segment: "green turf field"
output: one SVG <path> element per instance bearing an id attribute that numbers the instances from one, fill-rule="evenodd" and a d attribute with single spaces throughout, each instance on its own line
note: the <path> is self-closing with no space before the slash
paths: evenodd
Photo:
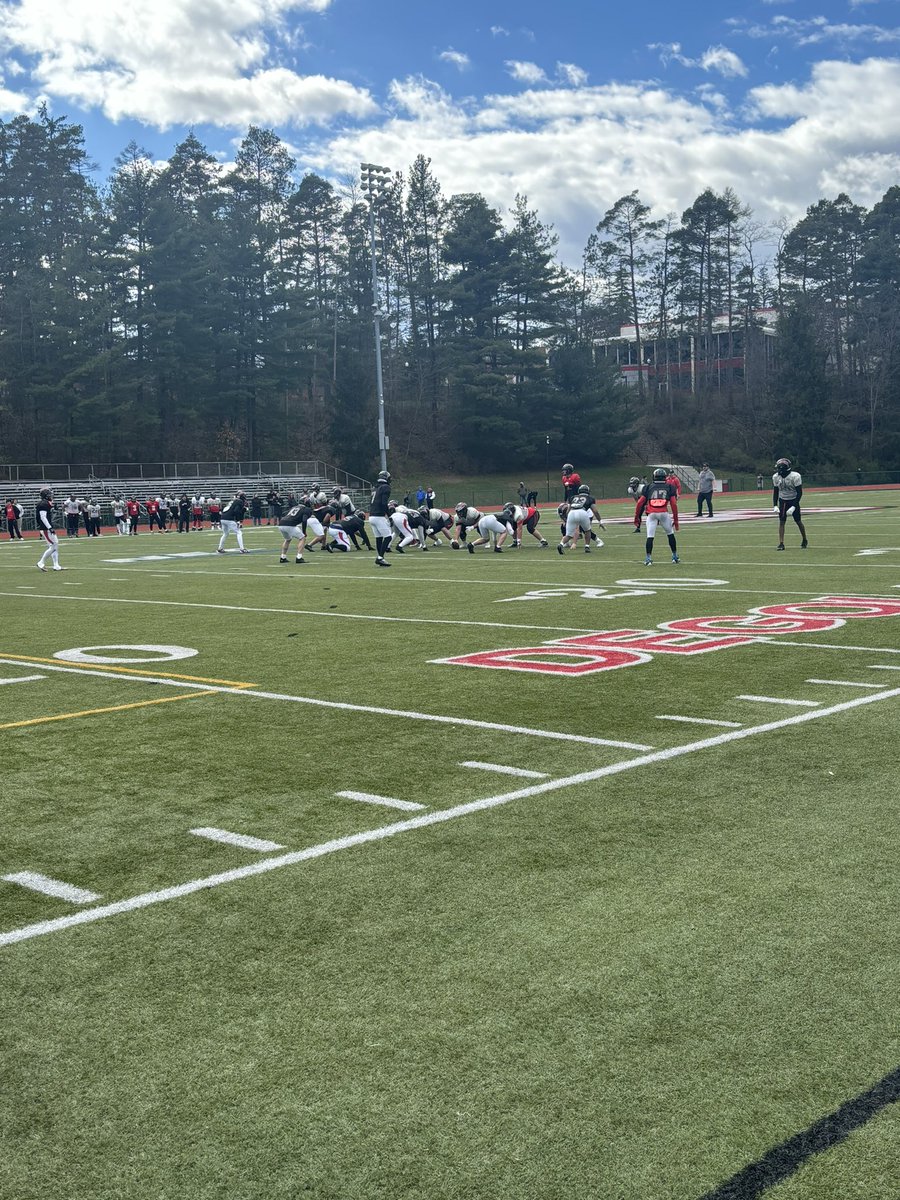
<path id="1" fill-rule="evenodd" d="M 716 520 L 683 520 L 677 566 L 658 535 L 651 568 L 629 523 L 608 524 L 602 550 L 556 554 L 555 522 L 543 516 L 550 546 L 471 555 L 442 546 L 374 570 L 372 553 L 312 554 L 306 566 L 280 565 L 275 529 L 247 529 L 248 556 L 215 556 L 216 533 L 59 541 L 64 573 L 37 572 L 38 543 L 0 544 L 0 730 L 5 741 L 0 786 L 0 1190 L 3 1200 L 211 1200 L 222 1197 L 358 1200 L 896 1200 L 900 1081 L 896 746 L 900 690 L 900 569 L 895 492 L 805 493 L 808 551 L 792 526 L 777 554 L 775 517 L 724 519 L 769 501 L 768 494 L 720 500 Z M 610 517 L 630 516 L 623 503 L 604 506 Z"/>

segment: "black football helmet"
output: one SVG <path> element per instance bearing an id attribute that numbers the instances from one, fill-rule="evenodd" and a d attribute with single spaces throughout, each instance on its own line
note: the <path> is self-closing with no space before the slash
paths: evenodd
<path id="1" fill-rule="evenodd" d="M 631 476 L 628 482 L 628 486 L 631 488 L 636 488 L 640 483 L 640 479 L 636 476 Z"/>
<path id="2" fill-rule="evenodd" d="M 379 482 L 390 482 L 391 478 L 391 473 L 385 470 L 378 473 L 377 480 Z"/>
<path id="3" fill-rule="evenodd" d="M 50 500 L 52 494 L 50 489 L 45 488 L 40 490 L 40 498 L 43 500 Z"/>
<path id="4" fill-rule="evenodd" d="M 338 498 L 340 497 L 342 493 L 340 487 L 334 487 L 332 492 L 333 497 Z"/>
<path id="5" fill-rule="evenodd" d="M 588 485 L 582 484 L 577 488 L 577 493 L 583 495 L 590 495 L 590 489 Z"/>
<path id="6" fill-rule="evenodd" d="M 666 479 L 666 472 L 664 468 L 658 467 L 653 472 L 653 480 L 656 482 L 664 482 Z"/>
<path id="7" fill-rule="evenodd" d="M 562 468 L 563 472 L 567 474 L 571 474 L 574 470 L 573 464 L 569 463 L 564 463 Z"/>
<path id="8" fill-rule="evenodd" d="M 775 465 L 776 472 L 783 477 L 785 477 L 791 472 L 791 461 L 788 459 L 783 457 L 778 459 Z"/>
<path id="9" fill-rule="evenodd" d="M 429 514 L 429 510 L 428 506 L 423 504 L 418 509 L 419 514 L 425 518 L 428 518 Z"/>

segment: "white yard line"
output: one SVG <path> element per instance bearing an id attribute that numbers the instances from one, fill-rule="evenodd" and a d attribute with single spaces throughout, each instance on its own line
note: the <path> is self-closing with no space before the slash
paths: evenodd
<path id="1" fill-rule="evenodd" d="M 654 719 L 692 724 L 696 724 L 729 728 L 742 728 L 742 723 L 723 720 L 710 719 L 681 715 L 660 714 Z"/>
<path id="2" fill-rule="evenodd" d="M 873 669 L 891 671 L 900 671 L 900 666 L 888 665 L 870 665 L 869 669 Z"/>
<path id="3" fill-rule="evenodd" d="M 462 767 L 526 778 L 541 779 L 549 778 L 549 774 L 525 769 L 477 761 L 466 761 L 458 763 Z"/>
<path id="4" fill-rule="evenodd" d="M 61 931 L 68 928 L 131 912 L 321 857 L 502 806 L 512 802 L 592 782 L 631 770 L 672 760 L 705 750 L 823 718 L 900 696 L 900 687 L 846 701 L 829 707 L 801 713 L 761 725 L 735 730 L 574 775 L 536 784 L 513 791 L 461 804 L 448 809 L 428 812 L 393 824 L 360 832 L 276 857 L 259 860 L 239 868 L 128 898 L 58 918 L 0 933 L 0 947 Z"/>
<path id="5" fill-rule="evenodd" d="M 70 597 L 61 595 L 38 593 L 34 599 L 74 601 L 79 602 L 171 607 L 272 614 L 280 614 L 378 622 L 454 626 L 465 626 L 550 632 L 591 633 L 596 631 L 592 628 L 493 622 L 467 620 L 385 616 L 374 614 L 358 614 L 316 610 L 233 605 L 137 598 L 93 597 Z M 15 593 L 0 592 L 0 596 L 14 596 Z"/>
<path id="6" fill-rule="evenodd" d="M 736 699 L 746 701 L 788 706 L 807 707 L 811 708 L 820 706 L 822 702 L 811 700 L 781 698 L 766 696 L 752 695 L 743 694 L 737 696 Z"/>
<path id="7" fill-rule="evenodd" d="M 65 900 L 71 903 L 80 905 L 89 904 L 101 899 L 100 895 L 61 881 L 55 880 L 36 872 L 24 871 L 2 876 L 3 881 L 15 884 L 51 897 Z"/>
<path id="8" fill-rule="evenodd" d="M 843 680 L 827 679 L 820 679 L 812 678 L 805 681 L 807 683 L 819 685 L 840 686 L 862 689 L 879 690 L 881 685 Z"/>
<path id="9" fill-rule="evenodd" d="M 410 812 L 424 810 L 427 806 L 419 803 L 402 800 L 371 793 L 348 790 L 336 792 L 335 796 L 378 806 L 383 806 Z"/>
<path id="10" fill-rule="evenodd" d="M 397 710 L 384 707 L 340 702 L 273 692 L 265 692 L 252 688 L 239 688 L 215 685 L 204 685 L 203 691 L 295 703 L 338 710 L 370 713 L 376 715 L 525 735 L 535 737 L 619 749 L 628 749 L 643 753 L 653 748 L 648 745 L 617 740 L 483 721 L 451 715 L 438 715 L 419 711 Z M 186 682 L 167 678 L 144 675 L 134 675 L 66 666 L 57 666 L 48 664 L 41 669 L 52 672 L 71 673 L 174 687 L 184 687 Z M 0 654 L 0 662 L 28 665 L 10 655 Z"/>
<path id="11" fill-rule="evenodd" d="M 283 849 L 283 845 L 272 841 L 257 838 L 212 827 L 193 828 L 189 832 L 193 835 L 248 850 L 268 853 Z"/>
<path id="12" fill-rule="evenodd" d="M 12 678 L 6 678 L 0 679 L 0 686 L 5 685 L 21 683 L 45 679 L 47 676 L 40 674 L 34 674 L 30 675 Z"/>

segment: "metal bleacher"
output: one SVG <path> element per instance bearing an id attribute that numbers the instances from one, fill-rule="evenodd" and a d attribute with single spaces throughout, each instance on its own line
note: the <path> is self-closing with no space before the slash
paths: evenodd
<path id="1" fill-rule="evenodd" d="M 369 481 L 317 461 L 250 464 L 150 464 L 163 470 L 152 472 L 149 466 L 141 466 L 129 473 L 122 471 L 119 464 L 111 464 L 116 470 L 102 473 L 92 468 L 79 475 L 70 468 L 2 466 L 0 470 L 0 502 L 11 498 L 24 506 L 22 529 L 34 529 L 34 510 L 42 488 L 50 488 L 57 503 L 72 495 L 77 499 L 100 502 L 103 525 L 112 524 L 112 502 L 117 497 L 134 498 L 141 502 L 150 497 L 208 496 L 217 495 L 225 502 L 241 489 L 251 498 L 258 495 L 265 503 L 266 494 L 274 487 L 285 500 L 292 494 L 297 495 L 317 484 L 327 493 L 337 485 L 347 492 L 356 505 L 367 505 L 372 486 Z M 262 472 L 262 467 L 294 468 Z M 178 466 L 188 468 L 181 473 L 168 469 Z M 201 471 L 189 468 L 214 467 L 221 469 Z M 257 470 L 233 469 L 253 465 Z"/>

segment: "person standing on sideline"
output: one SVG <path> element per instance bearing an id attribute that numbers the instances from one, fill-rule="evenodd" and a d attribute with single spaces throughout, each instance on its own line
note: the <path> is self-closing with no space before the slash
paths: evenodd
<path id="1" fill-rule="evenodd" d="M 391 476 L 386 470 L 379 473 L 369 506 L 369 523 L 375 536 L 376 552 L 375 564 L 381 567 L 390 567 L 384 557 L 392 539 L 392 530 L 389 507 L 391 490 L 390 486 Z"/>
<path id="2" fill-rule="evenodd" d="M 49 489 L 41 489 L 40 498 L 35 510 L 37 527 L 40 535 L 45 545 L 44 553 L 36 565 L 42 572 L 46 570 L 45 564 L 48 558 L 52 559 L 53 569 L 57 571 L 66 569 L 60 566 L 58 559 L 58 538 L 53 526 L 53 506 L 52 495 Z"/>
<path id="3" fill-rule="evenodd" d="M 66 537 L 78 537 L 79 514 L 79 506 L 74 494 L 70 494 L 63 506 L 65 516 L 66 530 Z"/>
<path id="4" fill-rule="evenodd" d="M 145 502 L 144 506 L 148 515 L 148 532 L 152 533 L 155 525 L 161 533 L 167 532 L 163 523 L 162 516 L 160 510 L 160 502 L 157 497 L 150 496 Z"/>
<path id="5" fill-rule="evenodd" d="M 707 507 L 707 516 L 711 518 L 713 514 L 712 499 L 715 476 L 707 463 L 703 463 L 698 478 L 697 507 L 697 517 L 701 518 L 704 502 Z"/>
<path id="6" fill-rule="evenodd" d="M 430 509 L 435 507 L 436 501 L 436 494 L 433 488 L 429 485 L 425 490 L 425 497 L 424 504 Z"/>
<path id="7" fill-rule="evenodd" d="M 640 531 L 641 517 L 645 509 L 647 513 L 646 530 L 646 547 L 645 566 L 652 566 L 652 551 L 657 524 L 661 523 L 667 535 L 673 563 L 679 563 L 675 535 L 679 527 L 677 495 L 674 487 L 666 481 L 666 471 L 662 468 L 656 468 L 653 473 L 653 480 L 643 488 L 636 507 L 634 520 L 636 533 Z"/>
<path id="8" fill-rule="evenodd" d="M 800 502 L 803 492 L 801 475 L 793 470 L 790 460 L 786 458 L 781 458 L 777 460 L 773 481 L 773 501 L 774 511 L 779 515 L 779 542 L 776 549 L 784 552 L 784 534 L 787 517 L 792 517 L 801 534 L 801 549 L 805 550 L 808 546 L 807 534 L 801 518 Z"/>
<path id="9" fill-rule="evenodd" d="M 674 467 L 670 467 L 667 472 L 665 481 L 675 488 L 677 497 L 681 497 L 681 483 L 680 479 L 676 473 Z"/>
<path id="10" fill-rule="evenodd" d="M 128 515 L 129 531 L 129 535 L 137 535 L 139 531 L 140 513 L 141 504 L 133 497 L 126 502 L 126 510 Z"/>
<path id="11" fill-rule="evenodd" d="M 115 496 L 113 503 L 113 516 L 118 535 L 127 535 L 128 531 L 125 502 L 122 496 Z"/>
<path id="12" fill-rule="evenodd" d="M 87 509 L 88 531 L 88 536 L 95 537 L 101 536 L 101 505 L 92 497 L 88 502 Z"/>
<path id="13" fill-rule="evenodd" d="M 244 548 L 241 523 L 247 511 L 246 495 L 244 491 L 238 491 L 233 499 L 228 502 L 216 517 L 221 529 L 221 536 L 217 549 L 217 553 L 226 553 L 224 548 L 227 537 L 231 534 L 235 535 L 240 553 L 245 554 L 250 553 Z"/>
<path id="14" fill-rule="evenodd" d="M 22 541 L 22 536 L 19 524 L 23 510 L 21 505 L 16 502 L 13 498 L 9 498 L 6 503 L 5 508 L 6 525 L 10 541 L 17 540 Z"/>
<path id="15" fill-rule="evenodd" d="M 527 507 L 526 501 L 528 493 L 524 481 L 520 481 L 518 485 L 517 492 L 519 504 L 523 508 Z"/>
<path id="16" fill-rule="evenodd" d="M 250 515 L 253 526 L 261 526 L 262 522 L 262 499 L 257 493 L 250 501 Z"/>
<path id="17" fill-rule="evenodd" d="M 191 504 L 190 499 L 186 493 L 182 493 L 178 501 L 178 516 L 177 533 L 190 532 Z"/>

